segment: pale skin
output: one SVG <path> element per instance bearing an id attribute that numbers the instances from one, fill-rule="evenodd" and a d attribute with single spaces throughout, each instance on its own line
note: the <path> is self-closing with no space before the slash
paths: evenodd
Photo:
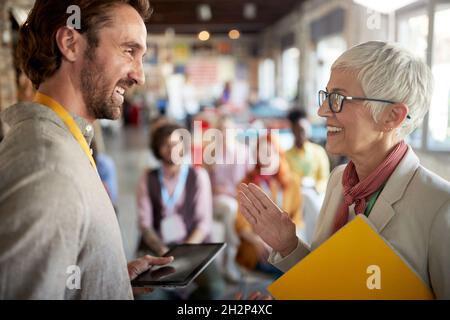
<path id="1" fill-rule="evenodd" d="M 144 22 L 138 13 L 129 5 L 120 5 L 112 9 L 112 23 L 98 31 L 99 45 L 96 49 L 96 59 L 108 66 L 108 75 L 111 85 L 111 99 L 116 99 L 120 105 L 123 97 L 117 96 L 115 88 L 117 82 L 122 79 L 127 78 L 137 85 L 142 85 L 145 81 L 142 63 L 142 59 L 146 51 L 146 42 L 147 32 Z M 38 91 L 51 97 L 62 105 L 66 110 L 83 118 L 92 123 L 96 120 L 87 108 L 81 90 L 80 75 L 85 58 L 85 52 L 88 47 L 86 36 L 71 28 L 63 26 L 56 32 L 56 41 L 62 56 L 61 66 L 52 76 L 39 85 Z M 127 264 L 130 281 L 154 265 L 164 265 L 173 261 L 173 257 L 160 258 L 149 256 L 145 256 Z M 149 288 L 133 289 L 134 294 L 153 291 Z M 116 108 L 113 115 L 116 119 L 120 117 L 121 108 Z"/>
<path id="2" fill-rule="evenodd" d="M 319 108 L 318 115 L 326 119 L 327 126 L 339 128 L 343 130 L 336 133 L 328 132 L 326 148 L 329 153 L 334 154 L 344 155 L 353 161 L 358 176 L 361 181 L 370 174 L 386 157 L 395 145 L 399 142 L 395 135 L 395 129 L 401 126 L 409 111 L 407 105 L 400 103 L 392 104 L 385 107 L 376 122 L 369 110 L 362 101 L 353 100 L 344 102 L 343 110 L 339 113 L 333 113 L 326 102 Z M 238 200 L 242 213 L 252 226 L 254 231 L 268 244 L 284 258 L 295 250 L 298 244 L 298 240 L 295 231 L 295 224 L 289 219 L 287 214 L 280 208 L 257 186 L 253 184 L 241 184 L 238 188 Z M 327 92 L 337 92 L 346 96 L 355 96 L 362 97 L 366 96 L 358 80 L 354 71 L 339 69 L 333 69 L 327 87 Z"/>

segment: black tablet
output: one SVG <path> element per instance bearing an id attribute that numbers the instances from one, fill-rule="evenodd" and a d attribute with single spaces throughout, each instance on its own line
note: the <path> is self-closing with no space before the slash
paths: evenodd
<path id="1" fill-rule="evenodd" d="M 218 254 L 226 245 L 225 243 L 210 243 L 206 244 L 185 244 L 177 245 L 170 249 L 164 256 L 174 256 L 174 262 L 164 266 L 154 266 L 134 279 L 131 283 L 133 287 L 184 287 L 190 284 L 214 259 Z"/>

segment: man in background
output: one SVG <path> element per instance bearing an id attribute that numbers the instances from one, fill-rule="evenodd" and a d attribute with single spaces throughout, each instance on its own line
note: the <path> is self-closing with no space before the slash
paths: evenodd
<path id="1" fill-rule="evenodd" d="M 307 119 L 306 114 L 302 109 L 294 109 L 288 114 L 288 118 L 294 138 L 294 146 L 286 152 L 286 158 L 292 172 L 298 176 L 301 180 L 301 191 L 303 199 L 303 206 L 304 228 L 301 235 L 305 241 L 309 243 L 312 238 L 312 236 L 323 199 L 330 171 L 329 160 L 325 149 L 320 145 L 310 142 L 308 139 L 311 134 L 311 125 Z"/>

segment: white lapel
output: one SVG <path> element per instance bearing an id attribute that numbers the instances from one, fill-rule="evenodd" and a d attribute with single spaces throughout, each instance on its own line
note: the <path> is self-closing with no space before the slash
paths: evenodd
<path id="1" fill-rule="evenodd" d="M 395 214 L 396 213 L 393 207 L 394 203 L 401 199 L 409 183 L 419 166 L 419 159 L 409 145 L 408 150 L 405 156 L 391 175 L 376 202 L 369 216 L 369 219 L 380 233 L 386 226 Z"/>

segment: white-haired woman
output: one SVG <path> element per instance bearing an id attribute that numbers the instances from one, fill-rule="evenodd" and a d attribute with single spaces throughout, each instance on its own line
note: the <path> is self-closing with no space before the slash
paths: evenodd
<path id="1" fill-rule="evenodd" d="M 404 138 L 418 126 L 429 108 L 433 82 L 430 70 L 423 62 L 395 44 L 371 41 L 352 48 L 342 54 L 332 66 L 331 75 L 326 90 L 319 92 L 319 115 L 325 118 L 328 130 L 326 147 L 329 153 L 347 156 L 351 161 L 346 165 L 335 168 L 330 176 L 324 201 L 310 249 L 296 237 L 294 223 L 255 185 L 241 185 L 238 197 L 242 212 L 262 239 L 274 249 L 268 260 L 281 270 L 286 271 L 306 256 L 358 214 L 365 214 L 377 230 L 409 263 L 432 290 L 437 298 L 450 299 L 450 183 L 421 166 L 413 150 L 404 142 Z"/>

